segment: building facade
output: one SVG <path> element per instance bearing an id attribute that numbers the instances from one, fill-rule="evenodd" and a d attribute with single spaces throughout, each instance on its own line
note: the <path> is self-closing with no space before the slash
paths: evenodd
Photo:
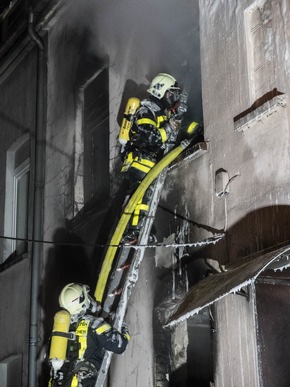
<path id="1" fill-rule="evenodd" d="M 114 358 L 110 373 L 110 386 L 167 386 L 193 384 L 203 386 L 273 386 L 288 386 L 289 325 L 288 310 L 289 269 L 273 271 L 287 265 L 289 232 L 289 106 L 289 2 L 285 0 L 230 1 L 200 0 L 198 5 L 189 0 L 159 4 L 152 0 L 137 4 L 131 0 L 107 2 L 26 1 L 16 0 L 1 4 L 0 84 L 1 168 L 0 209 L 1 213 L 0 294 L 1 313 L 0 384 L 4 386 L 46 386 L 49 377 L 44 358 L 60 291 L 65 284 L 74 281 L 87 283 L 94 288 L 108 229 L 107 213 L 115 199 L 119 184 L 118 132 L 127 99 L 133 95 L 142 98 L 151 79 L 157 72 L 169 72 L 189 90 L 189 115 L 198 121 L 203 121 L 204 131 L 203 151 L 195 157 L 181 158 L 177 166 L 169 171 L 155 221 L 158 241 L 183 246 L 178 248 L 149 249 L 142 266 L 139 280 L 130 299 L 126 318 L 133 337 L 124 355 Z M 189 299 L 184 320 L 165 328 L 164 317 L 188 295 Z M 197 308 L 193 299 L 204 282 L 208 300 Z M 228 273 L 223 282 L 232 284 L 218 293 L 212 281 Z M 198 247 L 191 244 L 221 234 L 223 239 Z M 250 271 L 249 262 L 256 267 Z"/>
<path id="2" fill-rule="evenodd" d="M 203 156 L 175 172 L 183 191 L 191 194 L 180 195 L 179 206 L 168 208 L 168 203 L 175 203 L 176 191 L 168 184 L 169 195 L 165 197 L 167 209 L 188 219 L 190 241 L 200 240 L 224 232 L 224 239 L 216 244 L 191 251 L 192 260 L 203 257 L 209 262 L 218 261 L 220 273 L 204 279 L 190 290 L 173 315 L 176 321 L 188 318 L 204 308 L 209 307 L 212 313 L 213 372 L 214 386 L 265 386 L 289 384 L 288 357 L 289 330 L 288 307 L 289 272 L 288 266 L 289 240 L 288 213 L 289 209 L 289 104 L 289 1 L 258 1 L 240 2 L 200 1 L 200 35 L 204 132 L 208 150 Z M 205 298 L 203 306 L 196 300 L 197 296 Z"/>

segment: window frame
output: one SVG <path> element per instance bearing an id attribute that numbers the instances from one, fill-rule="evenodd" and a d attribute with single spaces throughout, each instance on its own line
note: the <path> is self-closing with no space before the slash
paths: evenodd
<path id="1" fill-rule="evenodd" d="M 92 86 L 94 82 L 100 82 L 103 76 L 107 77 L 108 82 L 107 86 L 109 87 L 109 72 L 108 68 L 104 67 L 95 72 L 86 82 L 79 87 L 77 94 L 76 119 L 75 146 L 75 153 L 74 157 L 75 161 L 74 176 L 75 174 L 74 195 L 74 217 L 86 206 L 90 206 L 90 202 L 97 202 L 98 198 L 98 193 L 93 186 L 87 191 L 88 186 L 87 182 L 88 178 L 87 174 L 92 172 L 87 170 L 89 169 L 86 160 L 88 155 L 85 155 L 85 151 L 87 151 L 88 133 L 86 133 L 86 104 L 92 102 L 88 99 L 87 101 L 86 94 L 87 90 Z M 108 163 L 109 163 L 110 143 L 110 138 L 108 137 L 108 142 L 106 151 L 108 154 Z M 107 108 L 109 113 L 109 93 L 108 95 Z M 107 198 L 100 195 L 100 200 L 104 200 Z M 108 121 L 108 136 L 110 131 Z M 111 192 L 106 192 L 107 197 Z M 109 186 L 109 180 L 105 183 Z M 108 175 L 109 173 L 109 164 L 108 165 Z M 110 186 L 107 190 L 110 191 Z"/>
<path id="2" fill-rule="evenodd" d="M 256 1 L 244 10 L 244 21 L 246 46 L 248 77 L 249 96 L 251 104 L 263 95 L 271 90 L 275 87 L 276 79 L 274 57 L 274 43 L 270 38 L 271 35 L 269 29 L 273 32 L 272 19 L 265 17 L 266 13 L 258 2 Z"/>
<path id="3" fill-rule="evenodd" d="M 28 193 L 26 198 L 27 204 L 25 216 L 27 221 L 26 224 L 25 237 L 28 237 L 29 200 L 30 176 L 30 157 L 25 157 L 23 161 L 18 165 L 16 167 L 16 155 L 20 148 L 28 142 L 29 144 L 29 135 L 27 134 L 16 140 L 8 150 L 6 158 L 6 176 L 5 197 L 4 234 L 6 237 L 4 245 L 3 260 L 4 261 L 13 253 L 18 254 L 17 249 L 17 240 L 16 240 L 18 232 L 17 228 L 18 208 L 18 188 L 22 177 L 29 173 L 27 184 Z M 19 250 L 19 254 L 27 253 L 27 246 Z"/>

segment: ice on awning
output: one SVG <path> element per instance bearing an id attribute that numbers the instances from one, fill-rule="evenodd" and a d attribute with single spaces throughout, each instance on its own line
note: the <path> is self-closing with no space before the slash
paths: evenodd
<path id="1" fill-rule="evenodd" d="M 189 290 L 186 294 L 178 303 L 168 318 L 165 324 L 166 326 L 173 325 L 192 316 L 197 313 L 202 309 L 210 305 L 229 294 L 236 292 L 248 284 L 253 283 L 256 279 L 265 269 L 280 270 L 286 267 L 290 266 L 290 245 L 249 260 L 237 266 L 220 273 L 209 275 L 201 280 Z"/>

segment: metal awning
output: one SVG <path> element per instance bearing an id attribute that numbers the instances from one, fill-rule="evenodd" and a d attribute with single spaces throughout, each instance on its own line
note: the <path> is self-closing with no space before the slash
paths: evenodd
<path id="1" fill-rule="evenodd" d="M 192 287 L 178 303 L 173 311 L 167 319 L 165 325 L 174 325 L 180 321 L 184 320 L 197 313 L 202 309 L 210 305 L 229 294 L 236 292 L 248 284 L 253 283 L 256 279 L 264 270 L 269 269 L 277 270 L 290 266 L 290 245 L 279 249 L 249 260 L 226 271 L 205 277 Z"/>

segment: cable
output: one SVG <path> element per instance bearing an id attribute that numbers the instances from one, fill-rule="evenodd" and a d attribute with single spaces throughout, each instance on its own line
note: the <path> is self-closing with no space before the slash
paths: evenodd
<path id="1" fill-rule="evenodd" d="M 119 244 L 91 244 L 83 243 L 63 242 L 59 242 L 40 240 L 29 239 L 0 236 L 0 239 L 5 239 L 19 241 L 38 243 L 47 244 L 51 244 L 59 246 L 71 246 L 94 247 L 120 247 L 136 249 L 142 248 L 169 247 L 191 247 L 207 243 L 205 242 L 211 243 L 215 243 L 219 240 L 223 238 L 225 234 L 218 234 L 200 241 L 195 242 L 181 243 L 173 243 L 165 244 L 161 243 L 136 245 L 125 245 L 121 243 Z"/>

